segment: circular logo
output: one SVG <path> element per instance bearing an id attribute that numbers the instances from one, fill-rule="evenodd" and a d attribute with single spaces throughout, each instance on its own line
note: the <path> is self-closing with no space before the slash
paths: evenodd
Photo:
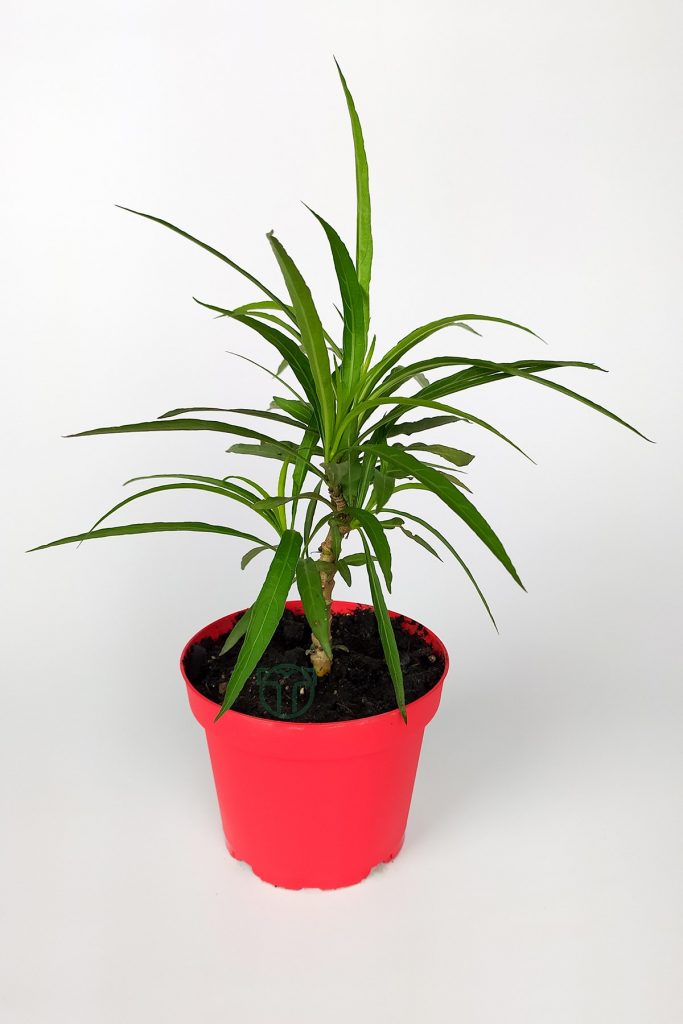
<path id="1" fill-rule="evenodd" d="M 270 715 L 282 720 L 292 720 L 300 717 L 310 708 L 314 700 L 317 678 L 312 668 L 289 664 L 257 669 L 256 679 L 259 690 L 259 699 L 262 707 Z"/>

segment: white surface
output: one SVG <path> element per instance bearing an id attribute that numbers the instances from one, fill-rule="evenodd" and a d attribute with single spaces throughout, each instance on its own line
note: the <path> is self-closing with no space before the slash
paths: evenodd
<path id="1" fill-rule="evenodd" d="M 683 1016 L 680 974 L 682 892 L 680 579 L 681 207 L 681 6 L 661 0 L 488 3 L 46 3 L 6 3 L 2 35 L 2 276 L 3 598 L 1 1012 L 8 1024 L 118 1024 L 125 1022 L 459 1021 L 463 1024 L 672 1024 Z M 614 408 L 659 442 L 653 447 L 569 401 L 519 381 L 490 387 L 475 405 L 532 452 L 538 469 L 473 431 L 457 436 L 479 454 L 470 474 L 480 508 L 502 535 L 530 591 L 526 597 L 440 507 L 425 506 L 468 555 L 497 612 L 502 636 L 495 636 L 464 579 L 404 544 L 391 605 L 429 623 L 448 643 L 454 663 L 441 710 L 427 734 L 407 842 L 399 860 L 351 891 L 294 894 L 266 887 L 224 852 L 203 738 L 187 709 L 175 662 L 182 643 L 199 625 L 248 602 L 264 569 L 257 560 L 242 577 L 233 567 L 241 546 L 209 537 L 132 538 L 26 556 L 29 545 L 84 528 L 118 499 L 120 482 L 140 472 L 220 470 L 227 462 L 220 439 L 198 435 L 60 440 L 70 430 L 152 416 L 179 404 L 258 404 L 269 392 L 266 378 L 222 354 L 227 347 L 249 352 L 249 336 L 202 313 L 190 296 L 234 304 L 253 296 L 236 276 L 185 242 L 114 209 L 115 201 L 163 215 L 215 243 L 274 284 L 278 278 L 263 234 L 274 226 L 320 295 L 335 296 L 324 239 L 298 201 L 303 197 L 351 238 L 353 191 L 351 139 L 330 53 L 343 64 L 364 121 L 376 214 L 375 323 L 383 345 L 427 319 L 464 309 L 502 314 L 536 326 L 558 358 L 591 358 L 614 372 L 557 377 Z M 514 333 L 490 330 L 482 342 L 444 334 L 433 346 L 519 358 L 544 352 Z M 171 496 L 140 509 L 140 516 L 221 515 L 214 501 Z"/>

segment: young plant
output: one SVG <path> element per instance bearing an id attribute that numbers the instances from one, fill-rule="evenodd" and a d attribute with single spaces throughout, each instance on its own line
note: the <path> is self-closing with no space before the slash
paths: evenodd
<path id="1" fill-rule="evenodd" d="M 366 570 L 383 650 L 401 713 L 406 716 L 402 671 L 383 592 L 392 588 L 391 532 L 398 530 L 438 559 L 435 543 L 443 545 L 465 572 L 493 621 L 491 610 L 472 573 L 450 541 L 428 521 L 402 507 L 412 490 L 427 491 L 446 505 L 480 539 L 521 587 L 520 577 L 499 537 L 470 499 L 461 472 L 474 456 L 448 443 L 417 439 L 460 423 L 474 424 L 521 452 L 517 445 L 491 424 L 472 413 L 458 394 L 490 383 L 517 378 L 573 398 L 639 434 L 636 429 L 605 408 L 544 376 L 549 371 L 570 367 L 599 370 L 593 363 L 532 358 L 505 363 L 453 354 L 450 344 L 445 354 L 415 360 L 414 350 L 434 334 L 452 326 L 476 340 L 481 336 L 473 325 L 489 322 L 503 324 L 537 337 L 529 328 L 497 316 L 469 313 L 446 316 L 415 328 L 378 357 L 370 326 L 370 286 L 373 252 L 368 167 L 360 121 L 344 77 L 337 64 L 350 118 L 355 155 L 357 213 L 354 259 L 337 232 L 322 216 L 311 210 L 326 237 L 336 273 L 341 300 L 341 339 L 336 340 L 325 328 L 306 281 L 279 239 L 272 232 L 267 235 L 287 293 L 281 297 L 226 255 L 161 218 L 130 210 L 173 231 L 209 252 L 247 279 L 262 295 L 232 310 L 197 300 L 202 307 L 249 328 L 279 355 L 279 369 L 269 373 L 278 387 L 269 407 L 256 409 L 201 407 L 173 409 L 154 420 L 88 430 L 72 436 L 154 431 L 212 431 L 239 439 L 226 450 L 233 456 L 256 456 L 280 463 L 274 495 L 245 475 L 158 474 L 127 481 L 148 484 L 118 503 L 85 532 L 40 546 L 46 547 L 122 535 L 174 531 L 209 532 L 246 540 L 250 546 L 241 559 L 242 568 L 264 551 L 272 558 L 259 594 L 228 637 L 224 650 L 244 639 L 218 716 L 230 708 L 264 653 L 282 615 L 290 588 L 296 582 L 311 631 L 310 660 L 319 678 L 330 672 L 334 654 L 331 601 L 337 575 L 350 585 L 353 567 Z M 259 519 L 266 536 L 203 522 L 146 522 L 119 526 L 101 525 L 123 507 L 150 494 L 185 489 L 205 491 L 244 505 Z M 202 412 L 264 420 L 263 431 L 221 418 L 197 417 Z M 361 551 L 345 554 L 345 544 L 354 535 L 360 540 Z M 295 441 L 275 436 L 283 425 L 297 432 Z"/>

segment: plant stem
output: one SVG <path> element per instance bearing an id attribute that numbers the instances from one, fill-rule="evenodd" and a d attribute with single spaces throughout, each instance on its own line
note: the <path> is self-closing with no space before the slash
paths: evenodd
<path id="1" fill-rule="evenodd" d="M 329 568 L 321 569 L 321 581 L 323 594 L 327 608 L 329 625 L 331 634 L 332 618 L 331 606 L 333 590 L 337 571 L 335 558 L 334 527 L 339 531 L 340 544 L 350 531 L 349 518 L 346 512 L 347 504 L 340 490 L 336 491 L 330 488 L 329 494 L 335 509 L 335 514 L 329 530 L 319 549 L 321 563 L 329 563 Z M 318 678 L 325 676 L 331 671 L 332 661 L 323 649 L 317 637 L 312 633 L 309 657 Z"/>

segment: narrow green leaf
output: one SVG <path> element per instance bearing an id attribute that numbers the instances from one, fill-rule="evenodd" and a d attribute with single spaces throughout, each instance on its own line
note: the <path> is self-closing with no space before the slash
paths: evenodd
<path id="1" fill-rule="evenodd" d="M 394 477 L 379 469 L 375 469 L 374 473 L 373 482 L 374 502 L 378 509 L 382 509 L 390 499 L 395 487 L 396 482 Z"/>
<path id="2" fill-rule="evenodd" d="M 261 553 L 267 550 L 275 550 L 272 545 L 267 546 L 261 545 L 248 550 L 242 557 L 240 564 L 241 569 L 244 570 L 250 563 L 254 559 Z"/>
<path id="3" fill-rule="evenodd" d="M 378 520 L 384 530 L 393 529 L 403 526 L 403 520 L 399 517 L 394 517 L 388 519 Z"/>
<path id="4" fill-rule="evenodd" d="M 466 362 L 483 369 L 490 369 L 494 376 L 498 374 L 519 377 L 536 383 L 568 396 L 620 424 L 647 441 L 652 440 L 630 424 L 609 410 L 587 398 L 549 379 L 535 375 L 529 368 L 540 371 L 564 367 L 577 367 L 596 370 L 602 370 L 598 365 L 580 362 L 561 362 L 539 361 L 535 363 L 495 363 L 488 361 L 472 360 L 468 358 Z M 450 394 L 457 390 L 463 390 L 463 377 L 468 381 L 464 386 L 472 386 L 470 373 L 456 374 L 449 378 L 434 382 L 425 391 L 421 397 L 433 396 Z M 475 386 L 483 382 L 475 378 L 473 382 Z"/>
<path id="5" fill-rule="evenodd" d="M 481 600 L 495 628 L 498 632 L 498 628 L 490 607 L 484 595 L 472 573 L 466 564 L 453 546 L 443 534 L 427 521 L 415 514 L 396 509 L 387 509 L 388 512 L 393 512 L 410 520 L 419 524 L 439 540 L 453 556 L 458 562 L 472 584 Z"/>
<path id="6" fill-rule="evenodd" d="M 264 441 L 258 444 L 239 443 L 232 445 L 226 450 L 230 453 L 273 459 L 279 461 L 288 461 L 303 462 L 310 472 L 323 479 L 323 475 L 314 464 L 309 461 L 298 447 L 292 443 L 281 441 Z"/>
<path id="7" fill-rule="evenodd" d="M 227 486 L 221 485 L 216 486 L 198 482 L 183 482 L 179 483 L 163 484 L 148 488 L 127 497 L 119 502 L 97 520 L 91 529 L 95 530 L 105 520 L 125 506 L 139 499 L 156 493 L 179 490 L 194 490 L 216 494 L 222 497 L 231 499 L 252 509 L 260 514 L 263 510 L 256 507 L 256 503 L 253 498 L 249 500 L 230 490 Z M 253 538 L 257 543 L 265 543 L 258 538 Z M 269 524 L 273 525 L 268 517 Z"/>
<path id="8" fill-rule="evenodd" d="M 452 375 L 427 384 L 417 395 L 422 398 L 436 398 L 454 393 L 461 390 L 514 376 L 516 370 L 528 372 L 543 372 L 555 369 L 568 368 L 579 368 L 605 372 L 596 364 L 580 361 L 524 360 L 512 363 L 504 363 L 463 356 L 448 356 L 440 355 L 417 362 L 406 367 L 397 367 L 386 378 L 376 393 L 384 395 L 392 393 L 414 377 L 417 372 L 434 369 L 441 369 L 451 366 L 462 366 L 467 368 Z"/>
<path id="9" fill-rule="evenodd" d="M 441 402 L 420 399 L 390 397 L 386 398 L 368 399 L 358 406 L 356 411 L 369 412 L 384 405 L 395 405 L 397 410 L 421 408 L 427 408 L 455 415 L 461 420 L 478 425 L 497 436 L 511 446 L 530 461 L 534 461 L 516 444 L 496 428 L 484 420 L 470 413 Z M 389 417 L 380 421 L 361 434 L 361 440 L 371 434 L 376 434 L 384 430 L 386 423 L 392 423 L 396 413 L 392 413 Z"/>
<path id="10" fill-rule="evenodd" d="M 314 415 L 313 410 L 310 404 L 298 400 L 283 398 L 277 396 L 273 398 L 273 404 L 288 414 L 302 425 L 309 427 L 313 421 Z"/>
<path id="11" fill-rule="evenodd" d="M 267 374 L 279 384 L 286 388 L 298 401 L 304 401 L 303 397 L 280 375 L 289 366 L 284 360 L 278 372 L 274 372 L 261 363 L 233 350 L 226 350 L 226 354 L 230 355 L 258 368 Z"/>
<path id="12" fill-rule="evenodd" d="M 307 550 L 312 536 L 313 519 L 317 505 L 317 497 L 319 496 L 323 481 L 321 480 L 314 490 L 315 497 L 309 500 L 305 516 L 304 527 L 304 545 Z"/>
<path id="13" fill-rule="evenodd" d="M 421 420 L 414 420 L 409 423 L 395 423 L 387 427 L 386 436 L 391 438 L 396 434 L 418 434 L 425 430 L 433 430 L 437 427 L 443 427 L 451 423 L 462 423 L 462 417 L 458 416 L 428 416 Z"/>
<path id="14" fill-rule="evenodd" d="M 233 627 L 227 637 L 219 654 L 220 657 L 225 654 L 234 647 L 237 642 L 245 635 L 249 622 L 250 610 L 244 611 L 244 613 Z"/>
<path id="15" fill-rule="evenodd" d="M 314 428 L 305 431 L 299 450 L 300 459 L 296 462 L 292 478 L 292 492 L 295 500 L 292 509 L 292 519 L 294 520 L 297 511 L 298 503 L 298 499 L 301 494 L 304 483 L 309 470 L 309 463 L 318 439 L 318 431 Z"/>
<path id="16" fill-rule="evenodd" d="M 264 419 L 272 422 L 276 422 L 284 424 L 299 430 L 305 429 L 303 424 L 297 420 L 269 410 L 263 410 L 240 408 L 236 408 L 229 410 L 225 410 L 232 413 Z"/>
<path id="17" fill-rule="evenodd" d="M 210 431 L 225 433 L 270 443 L 272 439 L 264 434 L 242 427 L 215 420 L 206 420 L 190 418 L 157 420 L 125 424 L 92 429 L 67 435 L 67 437 L 81 437 L 123 433 L 185 431 Z"/>
<path id="18" fill-rule="evenodd" d="M 391 591 L 392 583 L 391 550 L 381 523 L 372 512 L 365 509 L 355 508 L 349 508 L 348 512 L 352 519 L 352 524 L 357 521 L 368 538 L 376 556 L 387 585 L 388 590 Z"/>
<path id="19" fill-rule="evenodd" d="M 435 444 L 413 443 L 404 448 L 408 451 L 424 451 L 438 456 L 451 463 L 456 466 L 463 467 L 468 465 L 473 461 L 474 456 L 466 452 L 441 444 Z"/>
<path id="20" fill-rule="evenodd" d="M 407 722 L 403 677 L 396 640 L 378 577 L 365 536 L 361 532 L 361 537 L 366 556 L 366 563 L 372 600 L 375 612 L 381 642 L 386 662 L 394 688 L 398 707 L 405 722 Z"/>
<path id="21" fill-rule="evenodd" d="M 625 427 L 650 443 L 653 441 L 636 428 L 606 408 L 579 394 L 549 379 L 534 376 L 533 374 L 518 370 L 511 370 L 511 372 L 520 377 L 533 381 L 574 399 L 579 402 L 596 411 Z"/>
<path id="22" fill-rule="evenodd" d="M 167 532 L 194 532 L 211 533 L 240 538 L 254 542 L 263 543 L 261 539 L 250 534 L 227 527 L 199 522 L 160 522 L 129 524 L 122 526 L 104 528 L 66 537 L 28 549 L 32 551 L 36 551 L 67 544 L 96 539 L 119 536 Z"/>
<path id="23" fill-rule="evenodd" d="M 298 380 L 317 414 L 320 407 L 317 388 L 317 377 L 312 371 L 313 364 L 303 336 L 301 346 L 292 339 L 273 326 L 258 319 L 244 314 L 237 314 L 221 307 L 195 300 L 204 307 L 221 313 L 228 317 L 249 327 L 276 349 Z M 327 353 L 322 338 L 321 340 L 326 361 Z"/>
<path id="24" fill-rule="evenodd" d="M 141 212 L 121 205 L 114 204 L 120 209 L 159 224 L 178 234 L 218 258 L 251 282 L 265 294 L 275 303 L 275 307 L 283 310 L 289 313 L 289 307 L 265 285 L 245 269 L 216 249 L 167 221 L 158 217 Z"/>
<path id="25" fill-rule="evenodd" d="M 300 534 L 292 530 L 288 530 L 283 533 L 262 587 L 250 610 L 249 621 L 244 641 L 228 684 L 221 709 L 217 716 L 216 721 L 231 707 L 265 651 L 283 614 L 285 603 L 294 578 L 301 548 L 302 539 Z"/>
<path id="26" fill-rule="evenodd" d="M 347 585 L 349 588 L 352 584 L 352 577 L 349 565 L 341 558 L 336 564 L 339 574 Z"/>
<path id="27" fill-rule="evenodd" d="M 516 582 L 524 589 L 520 578 L 501 541 L 488 523 L 466 496 L 440 473 L 432 468 L 425 465 L 409 453 L 387 445 L 367 445 L 368 449 L 401 468 L 425 485 L 465 522 L 482 541 L 507 570 Z"/>
<path id="28" fill-rule="evenodd" d="M 427 541 L 419 535 L 409 530 L 403 525 L 398 527 L 405 536 L 426 550 L 440 561 L 442 561 L 441 557 L 434 547 Z"/>
<path id="29" fill-rule="evenodd" d="M 268 496 L 264 488 L 248 478 L 239 476 L 231 476 L 219 478 L 194 474 L 153 474 L 134 477 L 124 482 L 124 486 L 137 482 L 159 479 L 185 480 L 208 484 L 221 488 L 230 496 L 253 509 L 255 498 L 257 501 L 259 496 Z M 273 512 L 265 512 L 260 514 L 279 531 L 277 518 Z M 232 482 L 234 480 L 238 480 L 249 485 L 256 494 L 251 491 Z"/>
<path id="30" fill-rule="evenodd" d="M 204 407 L 191 407 L 174 409 L 167 412 L 157 418 L 162 420 L 197 412 L 214 412 L 231 413 L 250 416 L 284 424 L 298 429 L 302 429 L 302 424 L 298 421 L 289 417 L 267 410 L 263 410 L 236 408 L 228 408 L 203 406 Z"/>
<path id="31" fill-rule="evenodd" d="M 335 410 L 334 396 L 327 349 L 322 326 L 309 289 L 301 274 L 293 261 L 277 238 L 270 231 L 268 238 L 283 275 L 291 300 L 301 335 L 302 346 L 310 363 L 310 369 L 315 385 L 315 395 L 320 405 L 322 425 L 321 435 L 325 446 L 331 439 Z M 314 401 L 307 392 L 310 401 Z"/>
<path id="32" fill-rule="evenodd" d="M 346 100 L 351 124 L 355 159 L 356 195 L 357 210 L 356 221 L 356 267 L 358 279 L 366 299 L 366 324 L 369 323 L 369 290 L 372 266 L 373 248 L 368 166 L 361 124 L 356 109 L 354 101 L 340 67 L 335 58 L 336 64 Z"/>
<path id="33" fill-rule="evenodd" d="M 398 422 L 387 427 L 386 432 L 387 437 L 398 435 L 410 435 L 439 427 L 453 423 L 462 421 L 461 417 L 449 415 L 427 417 L 416 421 L 402 423 Z"/>
<path id="34" fill-rule="evenodd" d="M 267 497 L 268 493 L 264 487 L 251 479 L 241 475 L 231 474 L 222 478 L 225 483 L 237 480 L 246 484 L 263 497 Z"/>
<path id="35" fill-rule="evenodd" d="M 344 405 L 353 395 L 358 383 L 366 351 L 366 333 L 364 293 L 359 283 L 354 265 L 344 243 L 334 228 L 314 211 L 310 210 L 322 226 L 329 242 L 342 299 L 344 322 L 341 371 L 341 378 L 344 391 Z"/>
<path id="36" fill-rule="evenodd" d="M 465 321 L 474 320 L 495 322 L 521 330 L 541 340 L 537 334 L 523 325 L 501 318 L 476 314 L 458 314 L 460 315 L 445 317 L 431 322 L 415 329 L 394 345 L 384 357 L 373 367 L 368 380 L 366 390 L 370 390 L 406 353 L 435 333 L 447 327 L 454 326 L 463 329 L 470 329 Z"/>
<path id="37" fill-rule="evenodd" d="M 317 491 L 305 492 L 298 495 L 286 495 L 271 497 L 257 501 L 254 506 L 257 509 L 263 509 L 263 510 L 281 507 L 300 498 L 305 498 L 324 503 L 330 508 L 334 508 L 331 502 L 323 497 Z"/>
<path id="38" fill-rule="evenodd" d="M 366 564 L 366 553 L 352 553 L 339 560 L 350 566 L 361 566 Z"/>
<path id="39" fill-rule="evenodd" d="M 305 557 L 299 560 L 297 568 L 297 584 L 303 605 L 306 618 L 313 633 L 329 658 L 333 658 L 330 637 L 330 628 L 328 610 L 322 590 L 321 577 L 317 563 L 313 558 Z"/>

